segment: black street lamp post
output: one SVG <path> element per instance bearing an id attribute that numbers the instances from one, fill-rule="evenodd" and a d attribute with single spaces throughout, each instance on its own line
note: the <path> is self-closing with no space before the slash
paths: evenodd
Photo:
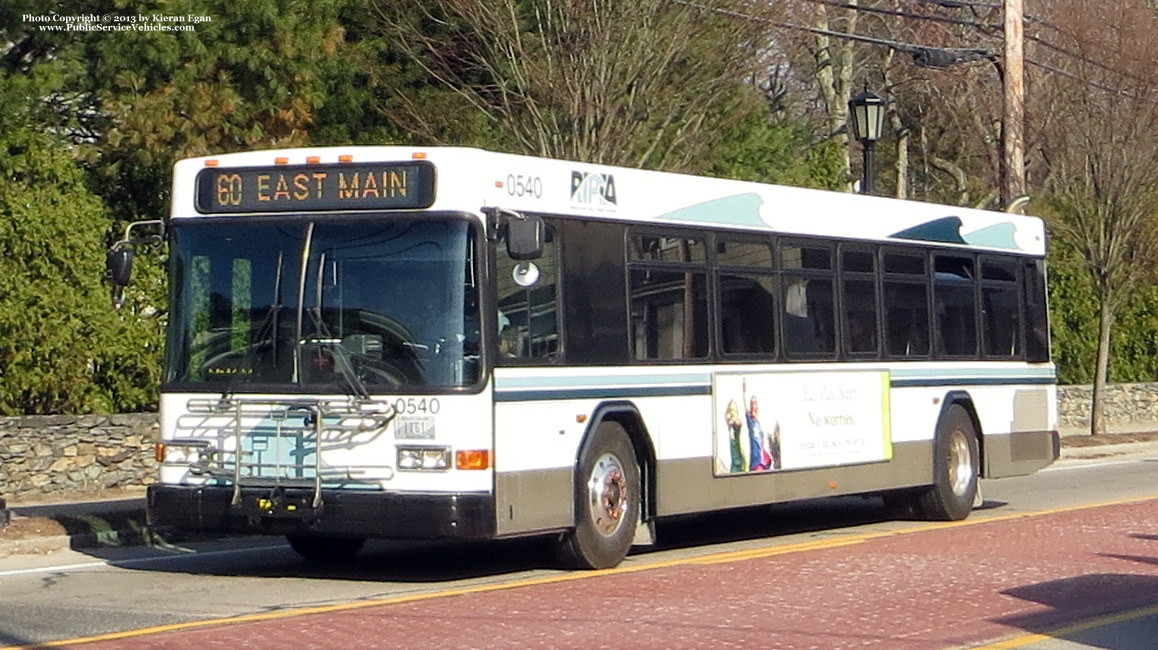
<path id="1" fill-rule="evenodd" d="M 873 194 L 874 163 L 873 158 L 875 142 L 881 137 L 885 112 L 885 102 L 882 98 L 866 90 L 849 99 L 849 111 L 851 118 L 854 136 L 861 143 L 863 151 L 863 176 L 861 192 L 865 194 Z"/>

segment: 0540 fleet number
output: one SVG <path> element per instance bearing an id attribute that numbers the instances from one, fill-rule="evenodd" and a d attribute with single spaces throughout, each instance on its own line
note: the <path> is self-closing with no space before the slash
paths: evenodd
<path id="1" fill-rule="evenodd" d="M 397 398 L 390 404 L 397 415 L 418 415 L 416 414 L 430 415 L 437 414 L 441 408 L 441 404 L 437 398 Z"/>
<path id="2" fill-rule="evenodd" d="M 518 197 L 525 197 L 542 198 L 543 190 L 543 183 L 541 177 L 509 174 L 506 180 L 505 185 L 508 195 Z"/>

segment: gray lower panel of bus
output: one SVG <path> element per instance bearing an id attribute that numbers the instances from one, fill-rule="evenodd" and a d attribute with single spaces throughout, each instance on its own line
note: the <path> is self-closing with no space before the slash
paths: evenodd
<path id="1" fill-rule="evenodd" d="M 1008 435 L 994 436 L 985 436 L 983 440 L 985 447 L 983 454 L 985 464 L 983 475 L 988 478 L 1000 478 L 1027 475 L 1050 465 L 1060 456 L 1060 439 L 1057 433 L 1052 431 L 1034 431 L 1030 432 L 1016 432 Z"/>
<path id="2" fill-rule="evenodd" d="M 892 460 L 887 463 L 877 463 L 718 477 L 714 476 L 710 459 L 686 460 L 662 465 L 657 473 L 659 501 L 658 516 L 676 515 L 708 510 L 749 506 L 811 498 L 881 491 L 930 483 L 932 479 L 932 442 L 896 443 Z"/>
<path id="3" fill-rule="evenodd" d="M 719 477 L 713 475 L 713 458 L 697 458 L 663 461 L 656 471 L 657 513 L 660 517 L 810 498 L 884 490 L 930 483 L 932 475 L 932 442 L 896 443 L 889 471 L 885 471 L 882 463 L 779 472 L 769 472 Z M 573 521 L 572 471 L 568 468 L 560 469 L 496 474 L 496 530 L 500 536 L 569 527 Z"/>
<path id="4" fill-rule="evenodd" d="M 933 475 L 933 441 L 895 443 L 893 459 L 886 464 L 879 463 L 717 477 L 712 472 L 712 458 L 699 458 L 665 461 L 656 469 L 657 515 L 661 517 L 811 498 L 875 492 L 931 484 Z M 500 536 L 567 527 L 573 523 L 572 470 L 565 468 L 532 472 L 500 473 L 496 474 L 496 531 Z M 1043 431 L 984 437 L 982 474 L 989 479 L 1028 474 L 1050 465 L 1058 456 L 1059 440 L 1056 432 Z"/>

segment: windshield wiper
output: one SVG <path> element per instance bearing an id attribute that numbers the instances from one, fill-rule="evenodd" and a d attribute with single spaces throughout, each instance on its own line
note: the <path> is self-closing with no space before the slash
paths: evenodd
<path id="1" fill-rule="evenodd" d="M 296 307 L 296 316 L 292 383 L 297 384 L 301 383 L 303 333 L 303 317 L 307 275 L 309 268 L 309 260 L 315 223 L 311 221 L 307 226 L 305 239 L 302 248 L 302 257 L 300 267 Z"/>
<path id="2" fill-rule="evenodd" d="M 341 340 L 332 335 L 323 317 L 322 310 L 322 293 L 325 271 L 325 262 L 326 256 L 324 252 L 319 258 L 314 300 L 314 306 L 310 311 L 311 323 L 314 329 L 315 335 L 314 342 L 326 345 L 329 349 L 336 373 L 344 380 L 343 384 L 348 388 L 347 395 L 353 398 L 368 400 L 370 395 L 354 367 L 351 356 Z M 299 337 L 299 348 L 302 341 Z"/>

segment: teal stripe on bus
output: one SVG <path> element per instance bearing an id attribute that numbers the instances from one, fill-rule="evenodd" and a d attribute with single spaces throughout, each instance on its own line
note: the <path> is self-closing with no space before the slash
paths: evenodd
<path id="1" fill-rule="evenodd" d="M 690 385 L 686 386 L 668 386 L 568 389 L 563 388 L 538 390 L 495 391 L 495 401 L 502 402 L 590 399 L 617 399 L 630 398 L 705 395 L 711 395 L 711 385 Z"/>
<path id="2" fill-rule="evenodd" d="M 712 375 L 708 373 L 687 373 L 683 374 L 659 375 L 549 376 L 502 378 L 496 381 L 495 401 L 502 402 L 590 399 L 613 399 L 676 396 L 711 395 Z M 1051 385 L 1056 383 L 1056 373 L 1051 369 L 988 369 L 966 368 L 959 369 L 940 368 L 936 369 L 894 369 L 891 373 L 890 388 L 973 386 Z"/>
<path id="3" fill-rule="evenodd" d="M 498 390 L 534 388 L 541 388 L 553 386 L 573 388 L 580 387 L 599 387 L 657 385 L 711 384 L 713 374 L 706 372 L 696 373 L 662 374 L 630 374 L 618 375 L 614 374 L 598 375 L 562 375 L 496 378 Z"/>
<path id="4" fill-rule="evenodd" d="M 522 377 L 496 378 L 495 400 L 500 402 L 578 399 L 595 399 L 703 395 L 711 395 L 711 373 L 680 373 L 676 374 L 637 374 L 629 375 Z"/>
<path id="5" fill-rule="evenodd" d="M 981 379 L 986 378 L 1015 380 L 1022 378 L 1048 379 L 1056 382 L 1056 371 L 1052 368 L 1036 368 L 1020 366 L 1008 368 L 947 367 L 927 368 L 916 368 L 894 367 L 887 369 L 892 376 L 906 379 L 927 378 L 944 378 L 957 377 L 971 379 Z"/>
<path id="6" fill-rule="evenodd" d="M 983 377 L 962 378 L 958 377 L 948 377 L 946 378 L 939 378 L 891 379 L 890 384 L 892 388 L 918 387 L 979 386 L 1026 385 L 1051 385 L 1057 383 L 1054 379 L 1034 377 L 1007 377 L 1003 378 Z"/>

